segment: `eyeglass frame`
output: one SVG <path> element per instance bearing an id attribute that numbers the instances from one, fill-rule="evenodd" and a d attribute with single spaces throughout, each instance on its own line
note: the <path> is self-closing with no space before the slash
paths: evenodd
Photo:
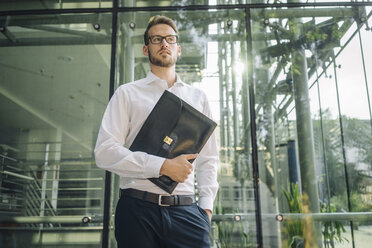
<path id="1" fill-rule="evenodd" d="M 168 35 L 164 36 L 158 35 L 151 35 L 153 36 L 149 36 L 148 40 L 149 40 L 151 44 L 158 45 L 162 43 L 164 39 L 168 44 L 178 44 L 178 35 Z M 162 40 L 158 43 L 153 43 L 152 38 L 155 37 L 160 37 L 161 39 Z M 176 42 L 172 43 L 168 42 L 167 39 L 169 37 L 174 37 L 176 38 Z"/>

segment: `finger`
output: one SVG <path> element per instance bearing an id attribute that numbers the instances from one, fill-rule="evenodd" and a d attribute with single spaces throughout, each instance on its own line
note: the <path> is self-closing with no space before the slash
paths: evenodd
<path id="1" fill-rule="evenodd" d="M 198 155 L 197 152 L 196 154 L 185 154 L 186 161 L 187 160 L 195 159 Z"/>
<path id="2" fill-rule="evenodd" d="M 187 177 L 182 177 L 184 178 L 180 178 L 180 182 L 183 183 L 186 181 Z"/>

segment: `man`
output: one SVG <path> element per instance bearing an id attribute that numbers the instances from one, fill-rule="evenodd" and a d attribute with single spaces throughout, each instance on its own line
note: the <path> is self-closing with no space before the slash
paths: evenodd
<path id="1" fill-rule="evenodd" d="M 178 42 L 178 31 L 174 22 L 169 18 L 162 16 L 155 16 L 150 20 L 144 36 L 143 54 L 149 58 L 151 70 L 146 78 L 120 86 L 112 97 L 104 114 L 95 149 L 96 165 L 119 175 L 121 179 L 120 183 L 121 195 L 116 208 L 115 219 L 115 236 L 119 247 L 148 248 L 165 247 L 178 248 L 203 248 L 209 247 L 209 231 L 214 199 L 218 189 L 217 177 L 218 157 L 218 150 L 214 133 L 199 154 L 184 154 L 172 159 L 168 159 L 140 152 L 133 152 L 128 149 L 136 136 L 145 120 L 164 91 L 168 90 L 181 98 L 206 115 L 211 116 L 210 110 L 205 94 L 200 90 L 182 82 L 175 72 L 175 65 L 178 57 L 181 53 L 181 48 Z M 179 183 L 171 196 L 147 179 L 165 174 Z M 195 204 L 194 189 L 194 171 L 198 180 L 199 206 Z M 196 159 L 192 164 L 187 160 Z"/>

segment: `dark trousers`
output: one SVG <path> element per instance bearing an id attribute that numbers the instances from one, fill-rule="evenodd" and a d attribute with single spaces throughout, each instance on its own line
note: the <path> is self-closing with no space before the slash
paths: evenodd
<path id="1" fill-rule="evenodd" d="M 124 196 L 119 199 L 116 209 L 115 220 L 115 236 L 118 244 L 118 248 L 210 248 L 210 242 L 209 237 L 210 225 L 208 216 L 206 212 L 195 204 L 183 206 L 175 206 L 163 207 L 156 204 Z"/>

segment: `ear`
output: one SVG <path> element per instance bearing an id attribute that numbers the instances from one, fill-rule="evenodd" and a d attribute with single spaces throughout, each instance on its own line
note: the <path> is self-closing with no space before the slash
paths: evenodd
<path id="1" fill-rule="evenodd" d="M 149 46 L 145 45 L 143 47 L 143 55 L 148 56 L 148 47 Z"/>
<path id="2" fill-rule="evenodd" d="M 182 55 L 181 54 L 181 46 L 179 45 L 178 44 L 177 51 L 178 56 Z"/>

